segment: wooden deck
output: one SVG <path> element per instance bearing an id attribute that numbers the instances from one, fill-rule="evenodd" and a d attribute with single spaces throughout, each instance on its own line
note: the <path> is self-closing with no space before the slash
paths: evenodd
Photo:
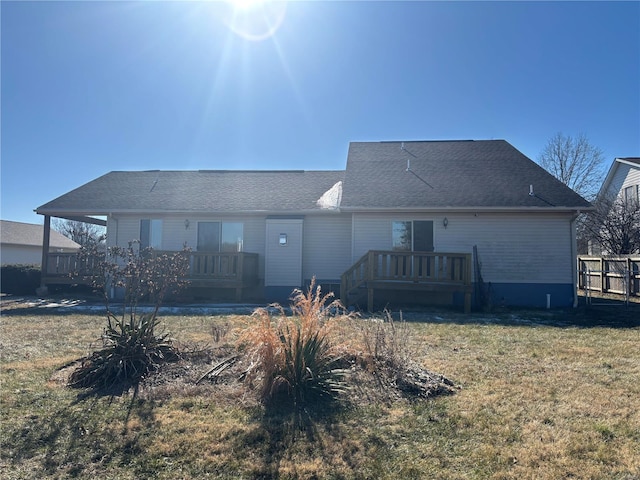
<path id="1" fill-rule="evenodd" d="M 235 295 L 236 301 L 241 301 L 243 289 L 255 286 L 258 280 L 258 254 L 245 252 L 227 253 L 192 252 L 190 256 L 190 270 L 187 278 L 191 287 L 230 288 L 235 289 Z M 42 272 L 42 283 L 46 285 L 51 284 L 90 284 L 92 275 L 97 271 L 97 265 L 103 260 L 104 256 L 81 260 L 75 253 L 54 253 L 50 252 L 47 256 L 46 266 Z M 157 251 L 158 254 L 174 252 L 167 252 Z"/>
<path id="2" fill-rule="evenodd" d="M 341 276 L 341 301 L 347 306 L 352 303 L 352 299 L 366 292 L 368 310 L 373 311 L 375 290 L 421 291 L 440 292 L 444 293 L 459 292 L 464 294 L 464 311 L 468 313 L 471 308 L 472 277 L 471 268 L 472 263 L 471 254 L 454 253 L 377 251 L 370 251 L 364 255 L 348 270 Z"/>

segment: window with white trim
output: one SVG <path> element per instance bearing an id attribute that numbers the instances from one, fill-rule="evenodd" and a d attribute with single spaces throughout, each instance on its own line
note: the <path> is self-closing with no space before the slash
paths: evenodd
<path id="1" fill-rule="evenodd" d="M 392 249 L 398 251 L 417 251 L 434 252 L 434 228 L 433 221 L 415 220 L 411 221 L 392 221 Z"/>
<path id="2" fill-rule="evenodd" d="M 150 247 L 154 249 L 162 249 L 162 219 L 140 219 L 140 248 L 146 248 Z"/>
<path id="3" fill-rule="evenodd" d="M 239 252 L 243 251 L 243 224 L 238 222 L 198 222 L 197 251 L 218 252 Z"/>
<path id="4" fill-rule="evenodd" d="M 639 198 L 638 192 L 639 186 L 637 185 L 631 185 L 633 186 L 629 186 L 624 189 L 624 200 L 627 205 L 635 205 L 638 201 L 638 196 Z"/>

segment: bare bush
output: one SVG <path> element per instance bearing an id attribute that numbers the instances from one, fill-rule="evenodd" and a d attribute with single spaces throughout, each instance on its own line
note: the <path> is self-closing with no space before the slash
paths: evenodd
<path id="1" fill-rule="evenodd" d="M 247 327 L 239 340 L 240 349 L 246 349 L 252 362 L 247 372 L 247 378 L 252 381 L 259 377 L 261 382 L 261 399 L 266 402 L 280 396 L 288 397 L 297 407 L 319 398 L 332 398 L 343 389 L 343 372 L 339 367 L 339 351 L 332 341 L 331 332 L 336 319 L 332 314 L 335 309 L 342 310 L 340 303 L 332 300 L 333 294 L 322 295 L 320 286 L 316 287 L 314 278 L 307 292 L 296 289 L 293 295 L 291 308 L 293 315 L 288 317 L 281 306 L 273 305 L 269 308 L 257 309 L 252 318 L 258 322 Z"/>

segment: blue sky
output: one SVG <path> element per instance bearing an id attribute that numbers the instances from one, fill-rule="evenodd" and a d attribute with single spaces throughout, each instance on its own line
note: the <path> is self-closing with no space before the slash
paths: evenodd
<path id="1" fill-rule="evenodd" d="M 344 169 L 349 141 L 469 139 L 505 139 L 534 160 L 554 133 L 583 134 L 604 151 L 607 163 L 616 157 L 640 156 L 640 2 L 326 2 L 296 1 L 270 6 L 271 36 L 258 19 L 259 8 L 235 11 L 226 2 L 1 2 L 1 219 L 42 223 L 32 209 L 111 170 L 190 169 Z"/>

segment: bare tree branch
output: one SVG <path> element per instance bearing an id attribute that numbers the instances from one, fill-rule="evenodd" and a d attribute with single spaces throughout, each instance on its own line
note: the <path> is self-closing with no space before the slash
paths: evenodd
<path id="1" fill-rule="evenodd" d="M 640 203 L 637 198 L 627 200 L 619 196 L 602 196 L 592 203 L 596 209 L 587 216 L 581 227 L 585 236 L 598 244 L 607 254 L 614 255 L 640 253 Z"/>
<path id="2" fill-rule="evenodd" d="M 100 245 L 106 238 L 106 229 L 98 225 L 78 221 L 55 218 L 52 223 L 52 228 L 82 246 Z"/>
<path id="3" fill-rule="evenodd" d="M 594 199 L 602 180 L 602 173 L 601 169 L 604 159 L 602 150 L 592 145 L 584 134 L 580 134 L 576 139 L 561 133 L 557 133 L 550 139 L 537 160 L 540 165 L 562 182 L 587 199 Z"/>

